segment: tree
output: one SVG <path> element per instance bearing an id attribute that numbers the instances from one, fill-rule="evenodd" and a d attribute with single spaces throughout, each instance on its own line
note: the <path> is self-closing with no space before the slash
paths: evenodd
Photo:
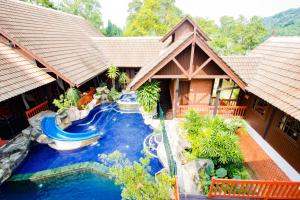
<path id="1" fill-rule="evenodd" d="M 129 81 L 129 78 L 127 73 L 126 72 L 122 72 L 119 76 L 119 80 L 118 80 L 121 85 L 122 85 L 123 89 L 125 89 L 127 83 L 128 85 Z"/>
<path id="2" fill-rule="evenodd" d="M 100 10 L 101 8 L 100 4 L 98 0 L 62 0 L 62 1 L 59 7 L 62 11 L 70 13 L 76 15 L 81 16 L 90 22 L 94 27 L 100 31 L 102 27 L 103 23 L 102 22 L 102 15 Z"/>
<path id="3" fill-rule="evenodd" d="M 57 9 L 51 0 L 23 0 L 23 1 L 38 5 L 49 8 L 56 9 Z"/>
<path id="4" fill-rule="evenodd" d="M 194 19 L 197 24 L 198 24 L 201 29 L 202 30 L 209 36 L 218 32 L 218 27 L 214 21 L 214 20 L 207 19 L 205 18 L 197 17 L 195 18 Z"/>
<path id="5" fill-rule="evenodd" d="M 182 15 L 182 11 L 175 6 L 175 0 L 133 0 L 129 5 L 129 15 L 127 19 L 127 23 L 125 28 L 124 35 L 129 36 L 136 36 L 136 35 L 140 36 L 162 35 L 164 34 L 181 19 Z"/>
<path id="6" fill-rule="evenodd" d="M 105 27 L 104 35 L 109 37 L 116 36 L 120 36 L 122 35 L 122 31 L 118 26 L 114 24 L 109 20 L 108 19 L 108 24 L 106 28 Z"/>
<path id="7" fill-rule="evenodd" d="M 100 154 L 100 159 L 105 165 L 109 167 L 109 173 L 111 177 L 115 180 L 115 184 L 122 186 L 122 199 L 127 200 L 159 200 L 172 199 L 171 195 L 173 184 L 173 179 L 165 172 L 158 173 L 155 177 L 150 174 L 151 169 L 149 165 L 150 161 L 150 156 L 147 154 L 145 158 L 141 158 L 139 162 L 132 162 L 127 159 L 124 155 L 117 151 L 116 151 L 108 155 L 104 154 Z"/>
<path id="8" fill-rule="evenodd" d="M 239 54 L 245 54 L 247 51 L 252 49 L 259 44 L 266 38 L 267 32 L 264 26 L 263 27 L 262 19 L 256 16 L 253 17 L 249 20 L 242 16 L 236 19 L 232 17 L 226 16 L 220 17 L 220 25 L 218 26 L 211 20 L 200 18 L 196 18 L 196 21 L 201 28 L 208 34 L 211 39 L 211 45 L 215 51 L 222 55 Z"/>
<path id="9" fill-rule="evenodd" d="M 119 70 L 115 65 L 111 65 L 108 69 L 107 73 L 107 77 L 113 80 L 112 81 L 113 88 L 115 88 L 115 80 L 119 75 Z"/>

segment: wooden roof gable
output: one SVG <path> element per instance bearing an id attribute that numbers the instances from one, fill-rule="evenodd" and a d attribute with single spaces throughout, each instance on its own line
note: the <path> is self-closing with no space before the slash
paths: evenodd
<path id="1" fill-rule="evenodd" d="M 206 79 L 221 78 L 232 79 L 241 89 L 245 90 L 245 84 L 240 78 L 208 45 L 196 31 L 192 33 L 188 33 L 173 43 L 168 47 L 164 49 L 160 56 L 153 61 L 146 65 L 142 67 L 138 74 L 137 74 L 128 87 L 135 90 L 139 88 L 143 83 L 152 78 L 175 78 L 190 79 L 198 78 Z M 200 72 L 206 67 L 210 66 L 211 62 L 218 66 L 224 73 L 220 75 L 199 75 L 199 71 Z M 207 59 L 201 63 L 201 65 L 196 69 L 194 69 L 194 60 L 195 50 L 196 46 L 202 50 L 207 56 Z M 173 62 L 178 69 L 176 70 L 183 72 L 179 75 L 180 74 L 165 75 L 167 74 L 162 75 L 156 74 L 171 62 Z M 190 62 L 188 66 L 182 66 L 176 57 L 189 47 L 191 46 L 190 57 Z"/>
<path id="2" fill-rule="evenodd" d="M 199 27 L 190 17 L 186 16 L 166 34 L 161 38 L 161 41 L 164 42 L 171 36 L 181 27 L 185 24 L 188 24 L 192 26 L 195 31 L 196 29 L 196 31 L 205 41 L 209 41 L 210 40 L 209 38 Z"/>

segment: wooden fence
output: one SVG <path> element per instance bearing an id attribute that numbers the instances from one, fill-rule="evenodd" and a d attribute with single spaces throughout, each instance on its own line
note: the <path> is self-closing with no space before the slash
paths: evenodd
<path id="1" fill-rule="evenodd" d="M 191 109 L 193 109 L 203 115 L 212 115 L 214 110 L 214 106 L 200 105 L 179 105 L 178 108 L 176 115 L 178 117 L 183 117 L 186 112 Z M 224 117 L 228 117 L 228 118 L 237 116 L 238 117 L 244 117 L 247 106 L 219 106 L 218 108 L 217 115 L 223 116 Z"/>
<path id="2" fill-rule="evenodd" d="M 49 110 L 48 101 L 46 101 L 30 109 L 25 112 L 27 119 L 28 119 L 39 113 L 43 111 Z"/>
<path id="3" fill-rule="evenodd" d="M 274 199 L 300 199 L 300 182 L 265 181 L 261 180 L 243 180 L 221 179 L 212 179 L 210 190 L 207 197 L 216 197 L 239 198 L 253 198 Z"/>

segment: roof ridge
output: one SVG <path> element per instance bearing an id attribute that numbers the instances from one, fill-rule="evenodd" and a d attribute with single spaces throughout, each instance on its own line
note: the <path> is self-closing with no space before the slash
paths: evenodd
<path id="1" fill-rule="evenodd" d="M 110 40 L 121 39 L 159 39 L 163 37 L 160 36 L 121 36 L 117 37 L 92 37 L 92 39 L 106 40 L 106 39 Z"/>
<path id="2" fill-rule="evenodd" d="M 50 8 L 35 4 L 31 4 L 31 3 L 20 0 L 6 0 L 9 1 L 14 2 L 18 4 L 23 4 L 29 6 L 35 7 L 40 9 L 44 9 L 49 11 L 58 13 L 66 15 L 73 17 L 75 17 L 85 20 L 82 16 L 76 15 L 69 13 L 63 11 Z"/>

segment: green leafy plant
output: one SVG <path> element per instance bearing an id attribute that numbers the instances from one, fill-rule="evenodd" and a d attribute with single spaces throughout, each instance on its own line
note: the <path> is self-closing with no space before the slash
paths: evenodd
<path id="1" fill-rule="evenodd" d="M 66 92 L 65 97 L 70 101 L 72 106 L 76 106 L 78 101 L 80 98 L 80 91 L 78 89 L 74 88 L 69 88 Z"/>
<path id="2" fill-rule="evenodd" d="M 100 158 L 105 165 L 109 167 L 109 171 L 110 177 L 114 179 L 116 185 L 122 185 L 122 199 L 127 200 L 142 200 L 147 199 L 160 200 L 171 199 L 171 195 L 173 184 L 173 180 L 166 172 L 162 172 L 155 176 L 152 176 L 150 173 L 151 168 L 149 165 L 150 160 L 150 156 L 148 154 L 138 162 L 132 162 L 127 159 L 124 155 L 117 151 L 116 151 L 108 155 L 104 154 L 100 155 Z"/>
<path id="3" fill-rule="evenodd" d="M 220 168 L 216 170 L 216 174 L 218 178 L 225 178 L 223 177 L 227 176 L 227 170 L 224 168 Z"/>
<path id="4" fill-rule="evenodd" d="M 184 125 L 188 133 L 187 138 L 190 142 L 192 146 L 191 153 L 197 158 L 204 158 L 211 159 L 218 165 L 222 164 L 239 163 L 243 163 L 243 157 L 241 151 L 239 147 L 238 138 L 235 133 L 234 129 L 237 129 L 237 127 L 233 127 L 233 125 L 229 125 L 223 118 L 217 116 L 213 118 L 205 116 L 201 116 L 194 111 L 192 109 L 186 116 L 186 121 Z"/>
<path id="5" fill-rule="evenodd" d="M 142 85 L 138 90 L 137 95 L 137 99 L 140 105 L 143 107 L 144 111 L 149 112 L 154 111 L 152 110 L 156 107 L 158 100 L 159 102 L 160 95 L 160 91 L 159 82 L 155 81 L 150 81 L 152 82 L 147 82 Z"/>
<path id="6" fill-rule="evenodd" d="M 185 115 L 185 120 L 182 125 L 187 134 L 185 135 L 191 144 L 191 148 L 186 150 L 184 155 L 188 155 L 187 157 L 191 159 L 196 159 L 203 158 L 212 160 L 217 170 L 211 169 L 205 169 L 199 172 L 200 179 L 199 188 L 205 195 L 208 191 L 211 179 L 211 178 L 215 176 L 219 178 L 228 178 L 249 179 L 250 176 L 247 170 L 244 166 L 243 156 L 239 146 L 239 140 L 236 134 L 237 129 L 244 126 L 244 124 L 241 119 L 226 120 L 220 117 L 215 117 L 201 116 L 193 110 L 191 110 Z"/>
<path id="7" fill-rule="evenodd" d="M 120 92 L 119 92 L 114 88 L 112 88 L 109 93 L 108 96 L 109 100 L 112 101 L 116 101 L 120 96 Z"/>
<path id="8" fill-rule="evenodd" d="M 53 101 L 53 105 L 58 108 L 58 111 L 56 112 L 60 113 L 62 112 L 66 109 L 71 107 L 72 105 L 71 101 L 69 99 L 65 98 L 65 97 L 63 94 L 59 96 L 59 99 L 54 99 Z"/>
<path id="9" fill-rule="evenodd" d="M 125 72 L 121 72 L 123 73 L 120 73 L 118 81 L 120 82 L 118 83 L 122 85 L 122 86 L 124 90 L 127 84 L 128 84 L 130 79 L 129 78 L 127 73 Z"/>
<path id="10" fill-rule="evenodd" d="M 108 69 L 107 73 L 107 77 L 111 79 L 112 81 L 112 87 L 115 88 L 115 80 L 119 75 L 119 70 L 115 65 L 111 65 Z"/>

